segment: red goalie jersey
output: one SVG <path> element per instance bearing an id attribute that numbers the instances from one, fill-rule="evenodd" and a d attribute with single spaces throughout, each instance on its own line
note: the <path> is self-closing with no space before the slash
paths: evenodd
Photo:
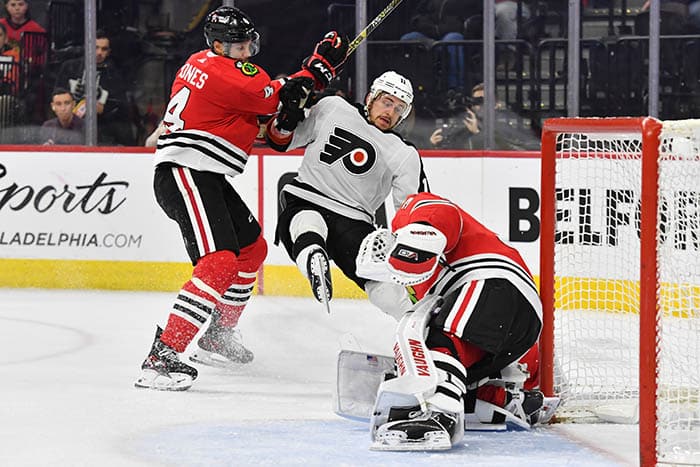
<path id="1" fill-rule="evenodd" d="M 541 305 L 531 273 L 517 250 L 507 245 L 493 232 L 484 226 L 451 201 L 430 193 L 420 193 L 408 197 L 397 212 L 392 222 L 392 232 L 412 223 L 425 223 L 429 224 L 444 234 L 447 239 L 444 254 L 446 261 L 440 264 L 434 274 L 427 280 L 413 287 L 417 299 L 421 299 L 428 292 L 444 296 L 469 281 L 492 278 L 505 278 L 514 284 L 523 294 L 533 306 L 541 319 Z"/>

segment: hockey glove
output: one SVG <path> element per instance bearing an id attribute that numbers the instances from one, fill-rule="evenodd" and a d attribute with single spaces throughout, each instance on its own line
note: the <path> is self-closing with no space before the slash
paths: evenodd
<path id="1" fill-rule="evenodd" d="M 288 80 L 279 92 L 279 97 L 281 108 L 275 123 L 277 129 L 282 131 L 291 132 L 295 130 L 299 122 L 303 121 L 305 117 L 304 109 L 310 96 L 312 95 L 314 85 L 313 80 L 309 78 L 300 77 Z"/>
<path id="2" fill-rule="evenodd" d="M 405 286 L 414 285 L 421 283 L 429 279 L 436 270 L 439 260 L 445 248 L 447 240 L 444 234 L 430 225 L 411 223 L 395 231 L 395 242 L 387 260 L 387 266 L 391 274 L 392 281 Z"/>
<path id="3" fill-rule="evenodd" d="M 336 31 L 330 31 L 324 37 L 316 46 L 313 54 L 304 61 L 303 68 L 311 73 L 316 81 L 317 87 L 322 88 L 328 86 L 331 80 L 335 78 L 340 68 L 345 61 L 347 56 L 349 42 L 347 37 L 339 35 Z"/>

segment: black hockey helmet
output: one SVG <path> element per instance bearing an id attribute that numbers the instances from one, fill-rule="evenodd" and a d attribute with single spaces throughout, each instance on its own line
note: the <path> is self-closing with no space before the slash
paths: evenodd
<path id="1" fill-rule="evenodd" d="M 204 33 L 208 46 L 212 47 L 215 39 L 225 44 L 236 43 L 248 41 L 252 41 L 251 50 L 251 54 L 254 55 L 259 51 L 259 34 L 256 30 L 252 20 L 244 13 L 240 10 L 234 7 L 222 6 L 213 11 L 208 14 L 204 27 Z"/>

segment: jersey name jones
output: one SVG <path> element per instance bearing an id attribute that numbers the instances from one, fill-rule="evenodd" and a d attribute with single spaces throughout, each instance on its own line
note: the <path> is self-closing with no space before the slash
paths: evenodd
<path id="1" fill-rule="evenodd" d="M 208 74 L 186 62 L 181 68 L 178 77 L 182 79 L 198 89 L 202 89 L 208 78 Z"/>

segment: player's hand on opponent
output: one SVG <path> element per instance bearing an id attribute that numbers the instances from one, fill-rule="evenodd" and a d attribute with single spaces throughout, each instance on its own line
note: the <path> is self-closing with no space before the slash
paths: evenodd
<path id="1" fill-rule="evenodd" d="M 324 37 L 316 46 L 313 54 L 304 61 L 303 68 L 311 73 L 314 77 L 318 88 L 323 88 L 327 87 L 332 79 L 336 77 L 342 65 L 346 60 L 348 51 L 349 41 L 346 36 L 341 36 L 337 31 L 330 31 Z"/>
<path id="2" fill-rule="evenodd" d="M 297 77 L 287 81 L 279 91 L 279 98 L 281 106 L 280 111 L 276 119 L 276 128 L 282 131 L 291 132 L 295 130 L 299 122 L 303 121 L 305 117 L 304 109 L 308 101 L 313 94 L 314 83 L 311 78 L 301 77 Z"/>

